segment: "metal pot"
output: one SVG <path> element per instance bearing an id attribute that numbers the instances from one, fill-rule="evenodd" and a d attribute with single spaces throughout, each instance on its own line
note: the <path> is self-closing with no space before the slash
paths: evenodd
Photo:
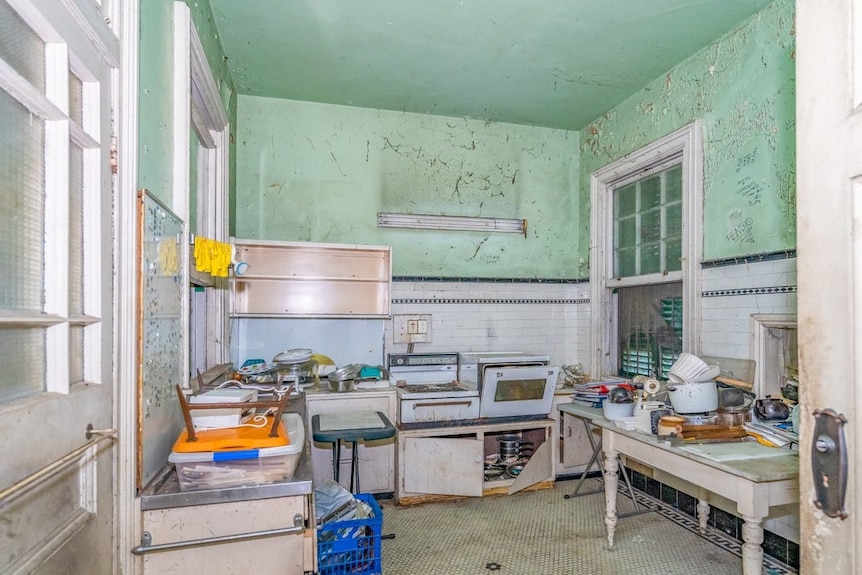
<path id="1" fill-rule="evenodd" d="M 354 379 L 334 379 L 328 378 L 329 384 L 329 390 L 336 393 L 347 392 L 353 391 L 354 387 Z"/>
<path id="2" fill-rule="evenodd" d="M 751 405 L 743 406 L 719 406 L 717 410 L 717 424 L 725 426 L 740 426 L 747 422 L 751 421 Z"/>
<path id="3" fill-rule="evenodd" d="M 702 382 L 690 381 L 683 383 L 674 383 L 667 387 L 668 395 L 672 406 L 675 412 L 684 414 L 709 412 L 716 410 L 718 403 L 717 386 L 714 380 Z"/>
<path id="4" fill-rule="evenodd" d="M 788 405 L 781 400 L 769 397 L 756 400 L 754 404 L 754 411 L 758 419 L 768 421 L 782 421 L 787 419 L 790 415 L 790 409 Z"/>

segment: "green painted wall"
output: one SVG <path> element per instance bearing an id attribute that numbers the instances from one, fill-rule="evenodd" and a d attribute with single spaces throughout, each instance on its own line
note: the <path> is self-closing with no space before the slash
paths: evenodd
<path id="1" fill-rule="evenodd" d="M 172 101 L 173 95 L 172 69 L 173 65 L 173 0 L 148 0 L 140 2 L 139 114 L 139 156 L 138 175 L 139 187 L 147 188 L 168 206 L 172 205 L 173 119 Z M 187 1 L 193 20 L 230 119 L 231 127 L 236 124 L 236 96 L 209 5 L 207 0 Z"/>
<path id="2" fill-rule="evenodd" d="M 619 158 L 698 118 L 704 119 L 704 260 L 710 260 L 792 249 L 796 247 L 795 156 L 795 71 L 794 1 L 778 0 L 714 44 L 708 46 L 597 119 L 581 132 L 580 222 L 589 222 L 590 173 Z M 579 234 L 580 257 L 588 258 L 589 228 L 581 226 Z"/>
<path id="3" fill-rule="evenodd" d="M 231 205 L 236 219 L 235 235 L 239 238 L 388 245 L 393 246 L 393 271 L 394 275 L 568 278 L 586 275 L 586 269 L 578 270 L 578 132 L 356 108 L 241 95 L 238 102 L 236 202 Z M 528 219 L 527 238 L 518 234 L 377 229 L 376 216 L 378 211 L 519 218 Z"/>

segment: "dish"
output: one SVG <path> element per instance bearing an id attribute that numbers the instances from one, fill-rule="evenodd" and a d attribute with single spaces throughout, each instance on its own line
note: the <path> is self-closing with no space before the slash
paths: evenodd
<path id="1" fill-rule="evenodd" d="M 262 362 L 260 363 L 256 363 L 245 365 L 237 370 L 237 373 L 244 376 L 255 375 L 274 369 L 276 367 L 273 363 Z"/>
<path id="2" fill-rule="evenodd" d="M 296 348 L 284 351 L 276 355 L 273 359 L 274 362 L 284 364 L 303 363 L 312 357 L 312 350 L 307 348 Z"/>

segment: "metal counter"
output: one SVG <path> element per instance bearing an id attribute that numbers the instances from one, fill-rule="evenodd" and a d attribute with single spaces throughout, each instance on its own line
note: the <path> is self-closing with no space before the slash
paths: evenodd
<path id="1" fill-rule="evenodd" d="M 312 475 L 310 451 L 310 437 L 306 436 L 303 450 L 293 476 L 291 480 L 268 484 L 194 491 L 181 491 L 176 471 L 173 464 L 169 463 L 164 466 L 147 486 L 141 495 L 141 511 L 200 505 L 302 495 L 312 494 Z M 306 428 L 307 424 L 306 398 L 304 392 L 288 401 L 286 412 L 299 413 Z"/>

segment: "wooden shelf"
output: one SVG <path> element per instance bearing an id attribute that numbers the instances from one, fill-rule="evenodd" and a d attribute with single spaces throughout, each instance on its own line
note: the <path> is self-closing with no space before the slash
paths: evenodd
<path id="1" fill-rule="evenodd" d="M 391 287 L 391 248 L 383 246 L 236 240 L 237 260 L 248 263 L 248 274 L 231 278 L 232 315 L 240 317 L 388 317 L 390 313 Z"/>

